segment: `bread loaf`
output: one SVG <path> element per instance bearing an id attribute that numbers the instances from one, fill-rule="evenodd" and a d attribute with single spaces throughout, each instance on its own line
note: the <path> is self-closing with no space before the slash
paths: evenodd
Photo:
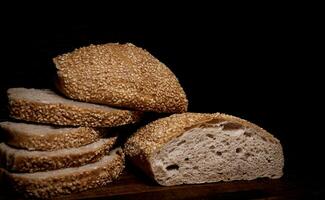
<path id="1" fill-rule="evenodd" d="M 263 129 L 254 124 L 233 116 L 218 113 L 213 114 L 185 113 L 183 114 L 175 114 L 169 117 L 159 119 L 138 130 L 125 144 L 125 150 L 126 154 L 134 164 L 138 166 L 159 183 L 166 186 L 184 184 L 190 184 L 237 180 L 250 180 L 258 178 L 267 177 L 272 179 L 281 177 L 283 173 L 284 160 L 282 148 L 280 141 Z"/>

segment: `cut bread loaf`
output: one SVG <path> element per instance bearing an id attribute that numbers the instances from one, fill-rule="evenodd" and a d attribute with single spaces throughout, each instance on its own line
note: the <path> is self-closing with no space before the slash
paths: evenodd
<path id="1" fill-rule="evenodd" d="M 67 96 L 73 99 L 89 102 L 109 105 L 137 110 L 146 111 L 177 113 L 185 112 L 187 110 L 188 102 L 184 91 L 172 71 L 147 51 L 132 44 L 124 44 L 110 43 L 102 45 L 92 45 L 78 49 L 66 54 L 58 56 L 53 59 L 57 69 L 58 80 L 57 85 L 58 89 Z"/>
<path id="2" fill-rule="evenodd" d="M 17 148 L 27 149 L 30 150 L 49 151 L 67 148 L 74 148 L 89 144 L 99 140 L 104 134 L 104 130 L 95 128 L 85 127 L 61 127 L 46 125 L 42 125 L 30 124 L 18 122 L 9 122 L 0 122 L 0 128 L 4 131 L 4 135 L 5 143 Z"/>
<path id="3" fill-rule="evenodd" d="M 77 167 L 93 162 L 95 162 L 105 155 L 111 149 L 115 142 L 117 137 L 113 137 L 105 139 L 101 139 L 98 141 L 78 148 L 74 148 L 62 149 L 54 151 L 32 151 L 20 149 L 16 149 L 9 146 L 4 143 L 0 143 L 0 162 L 1 166 L 9 171 L 16 172 L 32 172 L 52 170 L 57 169 L 71 167 Z"/>
<path id="4" fill-rule="evenodd" d="M 68 168 L 44 172 L 28 173 L 14 173 L 6 172 L 5 174 L 7 179 L 16 191 L 22 193 L 27 197 L 40 198 L 50 198 L 58 195 L 74 193 L 98 187 L 104 186 L 116 179 L 117 179 L 124 169 L 124 155 L 121 149 L 119 148 L 114 150 L 108 155 L 103 157 L 97 162 L 80 167 L 72 168 Z"/>
<path id="5" fill-rule="evenodd" d="M 131 160 L 159 183 L 166 186 L 184 184 L 192 184 L 222 181 L 241 180 L 250 180 L 263 177 L 273 178 L 280 178 L 283 174 L 284 159 L 283 154 L 282 147 L 279 141 L 269 133 L 256 125 L 239 118 L 219 113 L 213 114 L 185 113 L 183 114 L 176 114 L 169 117 L 160 119 L 153 122 L 138 130 L 125 144 L 125 152 Z"/>
<path id="6" fill-rule="evenodd" d="M 96 127 L 113 127 L 137 122 L 140 118 L 141 113 L 137 111 L 133 111 L 118 109 L 106 106 L 74 101 L 64 98 L 49 90 L 18 88 L 12 88 L 7 91 L 9 99 L 9 109 L 11 117 L 27 121 L 50 124 L 61 125 Z"/>

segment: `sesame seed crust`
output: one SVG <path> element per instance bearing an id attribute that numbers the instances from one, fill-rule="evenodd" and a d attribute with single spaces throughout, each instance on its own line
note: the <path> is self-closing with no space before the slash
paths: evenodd
<path id="1" fill-rule="evenodd" d="M 18 122 L 0 122 L 0 128 L 4 130 L 5 138 L 5 143 L 14 147 L 22 149 L 34 150 L 43 151 L 50 151 L 62 149 L 67 148 L 71 148 L 80 147 L 94 142 L 99 140 L 103 136 L 105 131 L 102 129 L 87 127 L 58 128 L 58 127 L 53 128 L 52 126 L 42 125 L 27 124 Z M 43 131 L 41 134 L 35 134 L 35 127 Z M 25 130 L 24 128 L 29 127 L 30 129 Z"/>
<path id="2" fill-rule="evenodd" d="M 97 142 L 90 144 L 77 148 L 62 149 L 54 151 L 31 151 L 20 149 L 13 148 L 3 143 L 0 144 L 0 163 L 2 167 L 10 171 L 14 172 L 18 172 L 22 173 L 27 172 L 31 173 L 32 172 L 45 171 L 71 167 L 78 167 L 86 164 L 95 162 L 101 159 L 112 147 L 115 143 L 117 138 L 116 136 L 111 138 L 101 139 Z"/>
<path id="3" fill-rule="evenodd" d="M 220 113 L 209 114 L 199 113 L 183 113 L 181 114 L 174 114 L 168 117 L 162 118 L 152 122 L 141 128 L 134 134 L 129 138 L 125 144 L 125 152 L 128 157 L 130 157 L 133 162 L 141 168 L 147 173 L 152 176 L 151 168 L 150 163 L 151 158 L 166 144 L 170 141 L 180 136 L 185 132 L 193 128 L 200 127 L 207 127 L 211 124 L 217 123 L 225 121 L 232 123 L 232 125 L 237 125 L 252 129 L 257 134 L 261 136 L 265 137 L 274 142 L 278 143 L 279 141 L 269 133 L 260 127 L 252 123 L 234 116 L 229 115 Z"/>
<path id="4" fill-rule="evenodd" d="M 111 151 L 109 155 L 104 157 L 96 163 L 89 164 L 78 168 L 69 168 L 45 172 L 27 173 L 10 173 L 6 171 L 5 175 L 16 192 L 22 193 L 29 198 L 51 198 L 60 195 L 64 195 L 83 191 L 104 186 L 116 179 L 120 176 L 125 166 L 124 163 L 124 154 L 120 148 Z"/>
<path id="5" fill-rule="evenodd" d="M 101 45 L 92 45 L 80 48 L 73 51 L 56 57 L 53 60 L 57 68 L 58 81 L 57 86 L 60 91 L 67 96 L 73 99 L 88 102 L 97 103 L 143 111 L 148 111 L 172 113 L 181 113 L 187 111 L 188 102 L 184 91 L 178 81 L 176 77 L 169 68 L 145 50 L 129 43 L 125 44 L 111 43 Z"/>
<path id="6" fill-rule="evenodd" d="M 106 109 L 96 108 L 91 108 L 88 106 L 80 106 L 80 102 L 76 105 L 72 105 L 76 102 L 70 99 L 71 103 L 61 102 L 47 102 L 35 99 L 36 100 L 26 99 L 24 95 L 14 91 L 26 90 L 34 91 L 38 89 L 12 88 L 8 90 L 10 116 L 17 119 L 33 122 L 49 124 L 60 125 L 80 126 L 95 127 L 112 127 L 134 123 L 139 121 L 142 113 L 138 111 L 134 111 L 111 108 L 107 106 L 99 106 Z M 51 93 L 51 95 L 55 95 L 55 93 L 49 90 L 46 90 L 47 93 Z"/>

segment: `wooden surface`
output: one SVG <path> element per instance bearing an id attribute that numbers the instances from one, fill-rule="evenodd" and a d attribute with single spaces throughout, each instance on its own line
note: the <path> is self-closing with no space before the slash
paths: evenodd
<path id="1" fill-rule="evenodd" d="M 105 187 L 87 191 L 81 193 L 58 197 L 55 199 L 137 199 L 151 199 L 149 200 L 158 199 L 240 199 L 267 199 L 271 200 L 280 199 L 318 199 L 312 192 L 312 191 L 305 187 L 305 184 L 293 181 L 289 181 L 286 177 L 277 180 L 261 179 L 250 181 L 240 181 L 217 183 L 194 185 L 187 185 L 168 187 L 159 186 L 138 172 L 133 172 L 125 171 L 118 181 L 116 181 Z M 15 194 L 4 186 L 2 186 L 0 190 L 0 199 L 9 199 L 14 200 L 23 198 Z"/>

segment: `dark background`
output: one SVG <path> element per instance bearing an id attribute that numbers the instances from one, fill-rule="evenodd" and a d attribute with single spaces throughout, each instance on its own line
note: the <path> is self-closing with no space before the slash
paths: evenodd
<path id="1" fill-rule="evenodd" d="M 194 8 L 194 10 L 181 9 L 184 13 L 177 9 L 173 10 L 158 9 L 159 4 L 144 12 L 136 10 L 132 12 L 121 7 L 115 8 L 108 7 L 102 10 L 89 13 L 90 8 L 77 16 L 73 15 L 66 16 L 59 10 L 48 13 L 48 9 L 39 9 L 40 13 L 32 11 L 10 13 L 2 18 L 1 37 L 0 106 L 2 119 L 6 119 L 6 88 L 13 87 L 53 88 L 53 78 L 56 71 L 51 59 L 55 56 L 82 46 L 112 42 L 130 42 L 146 49 L 163 62 L 176 74 L 189 99 L 189 111 L 198 112 L 223 112 L 235 115 L 251 121 L 263 127 L 281 140 L 285 154 L 285 177 L 306 182 L 316 191 L 320 191 L 323 174 L 323 159 L 324 155 L 322 135 L 323 118 L 317 116 L 323 111 L 323 72 L 319 69 L 325 65 L 318 63 L 320 56 L 318 35 L 320 26 L 314 21 L 318 18 L 317 13 L 310 14 L 294 8 L 267 11 L 263 9 L 258 12 L 245 11 L 238 13 L 232 11 L 221 13 L 217 10 Z M 9 17 L 17 14 L 18 17 Z"/>

